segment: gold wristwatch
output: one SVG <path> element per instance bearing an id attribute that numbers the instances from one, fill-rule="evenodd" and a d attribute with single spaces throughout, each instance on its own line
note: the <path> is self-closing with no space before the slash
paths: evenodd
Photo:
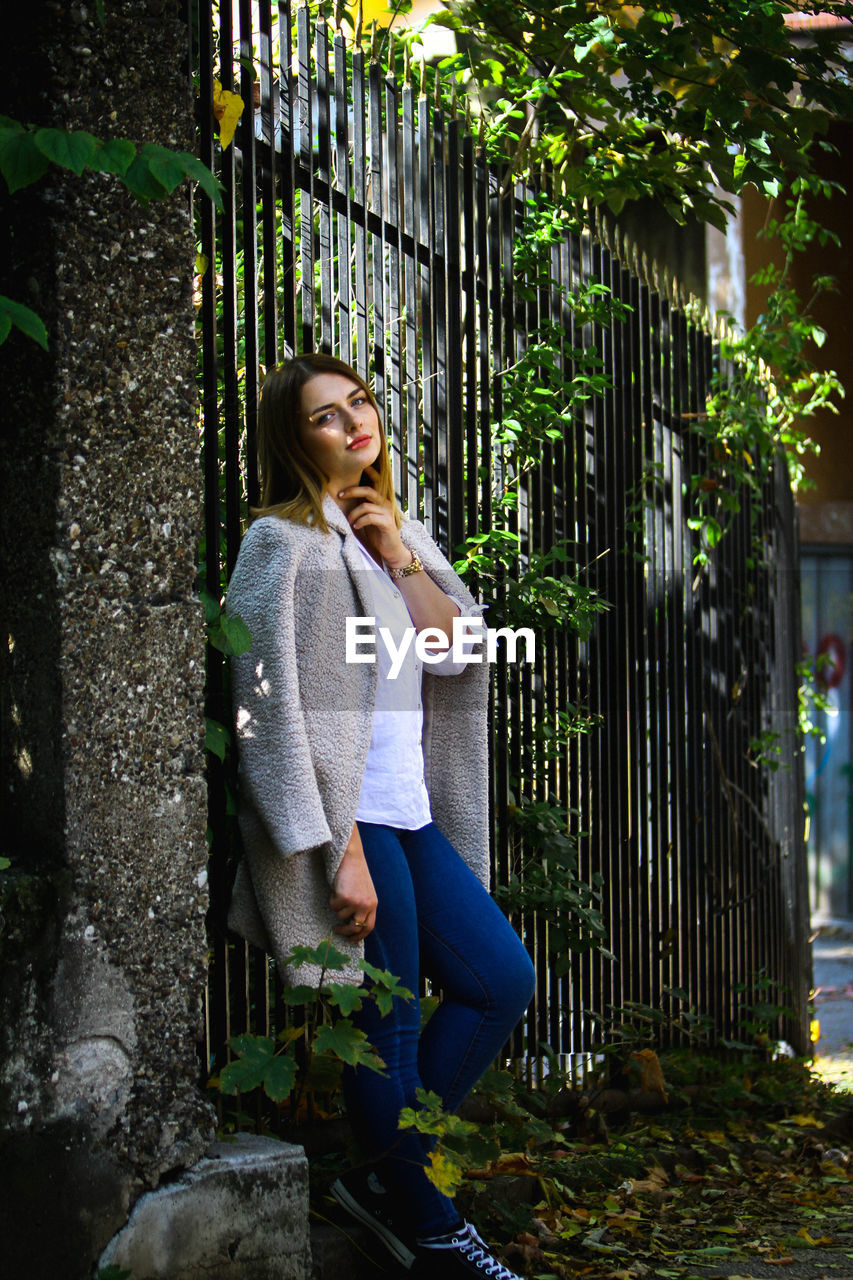
<path id="1" fill-rule="evenodd" d="M 402 568 L 397 569 L 393 568 L 389 569 L 390 576 L 394 579 L 398 579 L 407 577 L 419 572 L 423 571 L 423 566 L 416 552 L 412 551 L 412 560 L 410 564 Z"/>

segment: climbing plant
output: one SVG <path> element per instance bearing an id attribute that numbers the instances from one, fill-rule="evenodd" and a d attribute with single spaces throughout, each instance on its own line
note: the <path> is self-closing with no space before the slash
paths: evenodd
<path id="1" fill-rule="evenodd" d="M 53 167 L 80 176 L 86 171 L 113 175 L 143 203 L 166 198 L 186 179 L 198 182 L 205 193 L 221 207 L 221 185 L 208 168 L 193 154 L 147 143 L 139 147 L 131 140 L 120 138 L 101 139 L 86 131 L 32 126 L 5 116 L 0 116 L 0 171 L 11 195 L 35 184 Z M 48 335 L 43 321 L 34 310 L 15 300 L 0 295 L 0 345 L 5 341 L 14 326 L 46 350 L 48 346 Z"/>

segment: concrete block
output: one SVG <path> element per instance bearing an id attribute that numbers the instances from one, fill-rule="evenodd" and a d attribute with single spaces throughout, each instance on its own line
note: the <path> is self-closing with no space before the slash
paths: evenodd
<path id="1" fill-rule="evenodd" d="M 139 1198 L 125 1227 L 114 1237 L 100 1258 L 100 1267 L 113 1265 L 130 1272 L 134 1280 L 260 1280 L 311 1280 L 311 1256 L 308 1213 L 308 1163 L 302 1148 L 270 1138 L 241 1134 L 232 1142 L 217 1142 L 197 1165 L 175 1181 Z"/>

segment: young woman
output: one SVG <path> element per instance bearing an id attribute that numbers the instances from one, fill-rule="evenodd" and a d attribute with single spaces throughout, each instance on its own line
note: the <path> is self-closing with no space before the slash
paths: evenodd
<path id="1" fill-rule="evenodd" d="M 489 674 L 484 664 L 456 662 L 439 635 L 423 663 L 414 649 L 413 635 L 432 628 L 450 638 L 455 617 L 479 612 L 474 600 L 419 522 L 402 518 L 394 498 L 388 454 L 375 399 L 358 373 L 331 356 L 307 354 L 267 374 L 260 400 L 258 444 L 264 506 L 243 541 L 228 593 L 228 609 L 242 616 L 252 635 L 252 650 L 232 662 L 241 777 L 240 823 L 246 849 L 228 918 L 233 928 L 275 956 L 289 981 L 319 981 L 320 973 L 287 962 L 294 944 L 316 945 L 333 932 L 352 959 L 343 979 L 361 983 L 360 956 L 394 975 L 414 993 L 424 973 L 441 989 L 441 1002 L 421 1033 L 418 1000 L 395 999 L 387 1017 L 366 1001 L 359 1020 L 388 1073 L 347 1069 L 344 1085 L 348 1111 L 366 1162 L 336 1182 L 332 1193 L 345 1208 L 377 1234 L 401 1263 L 425 1277 L 487 1276 L 515 1280 L 424 1172 L 429 1147 L 419 1135 L 397 1129 L 401 1108 L 415 1105 L 418 1088 L 433 1090 L 452 1111 L 498 1054 L 533 994 L 534 969 L 519 939 L 488 893 L 486 698 Z"/>

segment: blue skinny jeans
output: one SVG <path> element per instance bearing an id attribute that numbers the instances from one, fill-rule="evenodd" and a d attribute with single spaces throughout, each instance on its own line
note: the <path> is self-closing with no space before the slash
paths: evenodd
<path id="1" fill-rule="evenodd" d="M 421 1236 L 441 1234 L 458 1224 L 459 1215 L 450 1199 L 437 1191 L 423 1170 L 430 1144 L 419 1134 L 397 1129 L 401 1108 L 417 1106 L 416 1091 L 421 1086 L 438 1094 L 448 1112 L 455 1109 L 496 1057 L 533 996 L 535 981 L 534 968 L 518 936 L 474 873 L 433 823 L 412 832 L 358 821 L 367 864 L 379 897 L 375 928 L 364 941 L 367 961 L 396 975 L 415 996 L 410 1002 L 395 998 L 391 1012 L 383 1017 L 373 1001 L 366 1001 L 356 1020 L 386 1065 L 385 1077 L 363 1068 L 345 1070 L 344 1095 L 356 1139 L 385 1186 L 391 1189 L 414 1231 Z M 418 994 L 422 973 L 441 988 L 442 1000 L 421 1034 Z"/>

